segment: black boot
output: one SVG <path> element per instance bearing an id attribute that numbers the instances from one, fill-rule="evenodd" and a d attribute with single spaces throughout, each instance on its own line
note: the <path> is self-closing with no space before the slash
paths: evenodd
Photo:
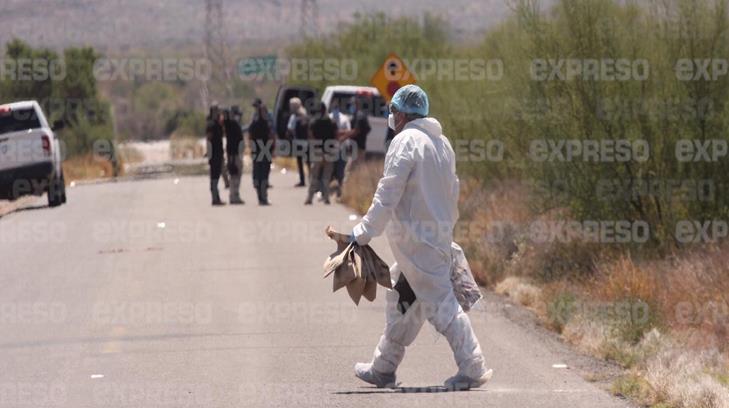
<path id="1" fill-rule="evenodd" d="M 210 185 L 211 192 L 212 196 L 212 205 L 215 206 L 221 206 L 226 204 L 220 199 L 220 197 L 218 189 L 218 180 L 211 180 Z"/>
<path id="2" fill-rule="evenodd" d="M 259 205 L 266 206 L 271 204 L 268 201 L 268 185 L 266 181 L 265 180 L 261 180 L 257 183 L 259 183 L 257 187 L 257 192 L 259 203 Z"/>

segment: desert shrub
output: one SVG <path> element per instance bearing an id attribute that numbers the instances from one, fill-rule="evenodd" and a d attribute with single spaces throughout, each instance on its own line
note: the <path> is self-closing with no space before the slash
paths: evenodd
<path id="1" fill-rule="evenodd" d="M 658 354 L 647 362 L 647 370 L 645 377 L 652 388 L 653 403 L 666 403 L 672 406 L 691 407 L 721 408 L 729 406 L 729 389 L 723 385 L 713 376 L 706 372 L 708 366 L 726 372 L 726 360 L 716 353 L 687 350 L 677 347 L 664 347 Z"/>
<path id="2" fill-rule="evenodd" d="M 542 297 L 542 290 L 538 287 L 522 279 L 515 277 L 508 277 L 495 286 L 494 290 L 496 293 L 508 296 L 512 298 L 518 303 L 527 307 L 538 308 Z"/>
<path id="3" fill-rule="evenodd" d="M 578 313 L 579 301 L 578 297 L 573 292 L 567 291 L 560 291 L 547 297 L 546 304 L 547 312 L 546 319 L 548 326 L 556 331 L 561 333 L 568 322 Z"/>
<path id="4" fill-rule="evenodd" d="M 592 274 L 594 269 L 594 261 L 600 247 L 576 242 L 562 242 L 534 243 L 527 240 L 520 247 L 520 251 L 508 266 L 508 273 L 528 276 L 540 283 L 547 283 L 561 281 L 578 281 Z"/>
<path id="5" fill-rule="evenodd" d="M 726 104 L 729 93 L 729 78 L 682 81 L 676 71 L 676 62 L 681 59 L 702 58 L 725 59 L 729 53 L 727 38 L 727 1 L 678 0 L 641 5 L 632 2 L 622 3 L 611 0 L 561 0 L 549 14 L 542 13 L 531 0 L 517 1 L 518 28 L 525 33 L 519 45 L 526 52 L 515 62 L 522 66 L 533 64 L 535 59 L 617 60 L 622 58 L 644 61 L 649 73 L 644 79 L 623 81 L 593 80 L 578 77 L 571 80 L 539 80 L 525 81 L 523 77 L 506 77 L 506 83 L 527 93 L 522 110 L 534 105 L 542 108 L 533 115 L 523 115 L 517 120 L 528 140 L 573 143 L 610 140 L 643 141 L 650 147 L 649 159 L 624 162 L 573 160 L 536 160 L 530 149 L 519 151 L 529 178 L 549 184 L 556 180 L 566 187 L 562 194 L 549 196 L 559 206 L 567 206 L 577 219 L 645 221 L 650 226 L 652 243 L 671 243 L 676 222 L 683 217 L 704 219 L 726 213 L 728 198 L 724 195 L 708 202 L 680 199 L 674 194 L 643 194 L 635 186 L 654 181 L 675 179 L 716 180 L 729 169 L 727 162 L 683 164 L 676 159 L 674 147 L 679 139 L 726 140 Z M 607 194 L 599 189 L 612 179 L 625 183 L 628 194 Z M 678 113 L 664 109 L 677 100 L 683 103 L 687 110 Z"/>
<path id="6" fill-rule="evenodd" d="M 663 261 L 654 261 L 647 266 L 657 278 L 660 307 L 664 312 L 667 325 L 674 329 L 691 335 L 690 343 L 700 347 L 715 347 L 722 351 L 726 351 L 729 343 L 729 282 L 727 278 L 729 271 L 727 259 L 726 244 L 687 251 Z"/>
<path id="7" fill-rule="evenodd" d="M 104 157 L 96 156 L 92 154 L 77 155 L 63 162 L 63 169 L 66 183 L 78 180 L 107 178 L 113 176 L 115 171 L 113 163 Z"/>
<path id="8" fill-rule="evenodd" d="M 507 273 L 508 264 L 518 252 L 518 237 L 527 222 L 532 216 L 524 197 L 527 190 L 517 182 L 503 182 L 488 190 L 484 188 L 482 183 L 470 175 L 461 179 L 460 210 L 460 219 L 455 231 L 455 239 L 465 250 L 476 278 L 483 285 L 492 286 L 501 281 Z"/>
<path id="9" fill-rule="evenodd" d="M 631 398 L 643 402 L 649 400 L 650 390 L 650 385 L 642 376 L 637 373 L 632 372 L 619 377 L 615 380 L 610 390 L 616 395 Z M 654 408 L 658 408 L 655 405 Z"/>
<path id="10" fill-rule="evenodd" d="M 174 132 L 182 135 L 199 138 L 205 135 L 206 119 L 204 114 L 197 112 L 191 112 L 181 111 L 183 112 L 178 112 L 177 119 L 173 124 Z"/>

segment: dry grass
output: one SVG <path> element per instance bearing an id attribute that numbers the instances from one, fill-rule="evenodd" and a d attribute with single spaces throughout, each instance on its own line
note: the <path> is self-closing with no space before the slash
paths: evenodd
<path id="1" fill-rule="evenodd" d="M 463 180 L 460 200 L 461 220 L 456 232 L 456 240 L 462 243 L 467 250 L 477 279 L 483 285 L 492 287 L 508 276 L 522 276 L 536 282 L 545 283 L 555 282 L 567 279 L 578 279 L 592 272 L 597 255 L 603 250 L 599 245 L 582 242 L 578 240 L 563 242 L 553 239 L 541 240 L 538 227 L 540 222 L 551 222 L 569 218 L 565 210 L 555 209 L 538 215 L 530 205 L 532 199 L 526 186 L 518 182 L 500 182 L 487 191 L 479 180 L 472 179 Z"/>
<path id="2" fill-rule="evenodd" d="M 494 287 L 494 291 L 499 294 L 511 297 L 513 299 L 518 303 L 527 307 L 534 308 L 538 308 L 538 306 L 541 302 L 542 291 L 539 287 L 527 282 L 523 279 L 518 277 L 508 277 Z"/>
<path id="3" fill-rule="evenodd" d="M 571 286 L 572 290 L 589 299 L 588 307 L 600 301 L 609 308 L 575 307 L 562 328 L 562 336 L 582 351 L 605 359 L 614 360 L 631 371 L 615 383 L 613 392 L 629 396 L 647 406 L 714 408 L 729 408 L 729 363 L 722 353 L 722 344 L 726 345 L 726 320 L 692 305 L 702 305 L 701 299 L 708 302 L 717 301 L 723 293 L 722 268 L 717 263 L 722 257 L 721 252 L 687 254 L 683 257 L 667 261 L 646 261 L 638 264 L 626 255 L 613 262 L 603 260 L 598 267 L 599 274 L 590 285 Z M 646 303 L 648 314 L 635 313 L 636 299 Z M 689 306 L 687 314 L 676 313 L 682 303 Z M 545 297 L 552 296 L 549 291 L 543 291 Z M 707 287 L 707 282 L 712 282 L 717 286 Z"/>
<path id="4" fill-rule="evenodd" d="M 346 181 L 342 193 L 342 202 L 353 209 L 361 215 L 366 213 L 371 203 L 379 181 L 382 176 L 384 163 L 382 160 L 369 160 L 357 167 Z"/>
<path id="5" fill-rule="evenodd" d="M 569 321 L 563 330 L 563 337 L 575 345 L 582 351 L 602 358 L 615 360 L 628 368 L 626 375 L 616 380 L 612 387 L 615 394 L 629 397 L 646 406 L 655 406 L 697 408 L 729 408 L 729 389 L 723 381 L 729 374 L 729 366 L 725 357 L 716 351 L 700 351 L 687 348 L 682 344 L 654 329 L 645 334 L 640 342 L 634 345 L 624 341 L 618 333 L 607 322 L 590 318 L 584 314 L 579 314 Z"/>
<path id="6" fill-rule="evenodd" d="M 729 253 L 729 244 L 722 247 L 709 247 L 693 251 L 660 264 L 649 265 L 659 280 L 661 306 L 666 312 L 667 321 L 674 330 L 692 334 L 687 340 L 693 347 L 716 348 L 723 352 L 729 351 Z"/>
<path id="7" fill-rule="evenodd" d="M 610 357 L 608 350 L 618 343 L 618 339 L 613 330 L 606 323 L 591 318 L 581 313 L 567 320 L 562 330 L 562 337 L 577 347 L 580 351 L 605 359 Z"/>
<path id="8" fill-rule="evenodd" d="M 598 273 L 596 278 L 587 289 L 591 295 L 601 300 L 639 299 L 654 304 L 656 303 L 657 289 L 657 280 L 655 274 L 651 271 L 637 266 L 629 255 L 623 255 L 618 258 L 617 261 L 609 263 L 602 263 L 597 267 Z"/>
<path id="9" fill-rule="evenodd" d="M 117 156 L 121 159 L 122 162 L 129 164 L 139 163 L 144 161 L 144 157 L 143 153 L 134 147 L 129 145 L 121 145 L 121 144 L 117 146 L 116 151 Z"/>
<path id="10" fill-rule="evenodd" d="M 532 216 L 528 207 L 526 191 L 519 183 L 503 183 L 492 191 L 486 191 L 478 180 L 464 179 L 461 184 L 460 206 L 461 218 L 455 233 L 455 238 L 464 248 L 469 256 L 469 261 L 476 278 L 482 285 L 493 286 L 506 276 L 506 269 L 512 259 L 519 251 L 519 240 L 524 231 L 524 226 Z"/>
<path id="11" fill-rule="evenodd" d="M 279 168 L 285 169 L 288 171 L 298 171 L 295 157 L 283 156 L 285 157 L 274 157 L 273 163 Z"/>
<path id="12" fill-rule="evenodd" d="M 621 397 L 630 398 L 640 403 L 641 406 L 652 406 L 654 408 L 668 408 L 659 404 L 650 404 L 651 396 L 651 389 L 650 385 L 643 377 L 641 373 L 636 370 L 631 370 L 613 382 L 612 393 Z"/>
<path id="13" fill-rule="evenodd" d="M 707 247 L 688 250 L 664 259 L 645 258 L 637 261 L 626 252 L 621 253 L 578 243 L 535 243 L 523 238 L 524 227 L 518 223 L 510 223 L 512 242 L 516 242 L 516 251 L 503 251 L 504 242 L 486 242 L 479 250 L 468 254 L 486 258 L 489 269 L 480 271 L 488 277 L 496 272 L 506 277 L 495 286 L 496 291 L 511 297 L 535 311 L 548 326 L 561 333 L 563 338 L 581 351 L 603 359 L 614 361 L 627 369 L 627 374 L 614 383 L 614 393 L 628 396 L 646 406 L 698 408 L 729 408 L 729 365 L 724 354 L 729 346 L 729 244 L 723 248 Z M 511 200 L 505 199 L 501 205 L 508 206 Z M 477 208 L 475 217 L 483 217 Z M 502 263 L 501 270 L 493 263 Z"/>
<path id="14" fill-rule="evenodd" d="M 201 141 L 199 137 L 182 136 L 174 134 L 170 138 L 170 153 L 171 159 L 195 159 L 204 158 L 206 153 L 205 143 Z"/>
<path id="15" fill-rule="evenodd" d="M 109 160 L 90 154 L 78 156 L 65 160 L 62 164 L 66 183 L 77 180 L 105 178 L 114 176 L 113 165 Z"/>
<path id="16" fill-rule="evenodd" d="M 643 301 L 655 311 L 664 326 L 680 336 L 685 343 L 692 347 L 704 349 L 717 349 L 722 352 L 728 351 L 729 339 L 729 258 L 726 247 L 710 247 L 690 250 L 667 259 L 647 260 L 636 262 L 629 256 L 621 256 L 616 261 L 600 260 L 597 277 L 580 289 L 592 298 L 604 301 L 618 301 L 628 299 Z"/>
<path id="17" fill-rule="evenodd" d="M 626 395 L 647 406 L 698 408 L 729 408 L 729 366 L 723 354 L 729 345 L 729 247 L 693 249 L 665 259 L 643 259 L 637 262 L 628 253 L 581 242 L 535 242 L 530 239 L 530 224 L 536 220 L 558 219 L 565 216 L 558 211 L 540 215 L 530 212 L 526 204 L 529 194 L 516 184 L 501 186 L 508 191 L 484 192 L 474 183 L 465 185 L 461 206 L 468 222 L 475 224 L 482 233 L 461 235 L 475 271 L 483 283 L 494 284 L 495 290 L 534 310 L 548 326 L 561 333 L 563 338 L 580 350 L 603 359 L 615 361 L 627 369 L 627 374 L 615 383 L 614 393 Z M 497 239 L 486 239 L 495 226 L 502 229 Z"/>
<path id="18" fill-rule="evenodd" d="M 727 373 L 727 360 L 716 352 L 701 352 L 690 350 L 667 343 L 658 352 L 646 362 L 645 380 L 651 385 L 652 390 L 650 404 L 664 403 L 671 406 L 693 408 L 729 408 L 729 389 L 717 379 L 717 373 Z"/>

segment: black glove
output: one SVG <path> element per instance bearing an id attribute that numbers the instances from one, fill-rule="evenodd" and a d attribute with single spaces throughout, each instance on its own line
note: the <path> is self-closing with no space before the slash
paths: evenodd
<path id="1" fill-rule="evenodd" d="M 405 277 L 401 272 L 399 278 L 393 289 L 398 292 L 399 296 L 397 308 L 403 315 L 407 312 L 408 308 L 415 302 L 416 296 L 408 282 Z"/>

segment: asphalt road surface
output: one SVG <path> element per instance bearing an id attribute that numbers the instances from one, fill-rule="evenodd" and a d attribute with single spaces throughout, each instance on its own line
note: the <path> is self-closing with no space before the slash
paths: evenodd
<path id="1" fill-rule="evenodd" d="M 344 291 L 331 293 L 331 281 L 322 279 L 322 263 L 335 246 L 322 233 L 329 223 L 345 231 L 356 223 L 346 208 L 337 205 L 304 207 L 305 190 L 292 188 L 296 177 L 276 173 L 272 178 L 271 207 L 257 207 L 248 175 L 242 185 L 246 206 L 211 208 L 206 177 L 175 178 L 78 186 L 69 190 L 69 204 L 53 210 L 36 205 L 0 218 L 0 407 L 339 407 L 619 407 L 627 405 L 585 379 L 570 365 L 580 360 L 557 343 L 509 317 L 508 308 L 490 295 L 483 308 L 469 314 L 495 377 L 485 388 L 468 392 L 445 392 L 437 386 L 457 370 L 446 341 L 427 324 L 409 351 L 397 376 L 403 387 L 393 390 L 378 390 L 353 377 L 353 364 L 369 360 L 384 325 L 384 291 L 378 287 L 378 300 L 355 307 Z M 386 260 L 391 260 L 384 237 L 374 245 Z"/>

